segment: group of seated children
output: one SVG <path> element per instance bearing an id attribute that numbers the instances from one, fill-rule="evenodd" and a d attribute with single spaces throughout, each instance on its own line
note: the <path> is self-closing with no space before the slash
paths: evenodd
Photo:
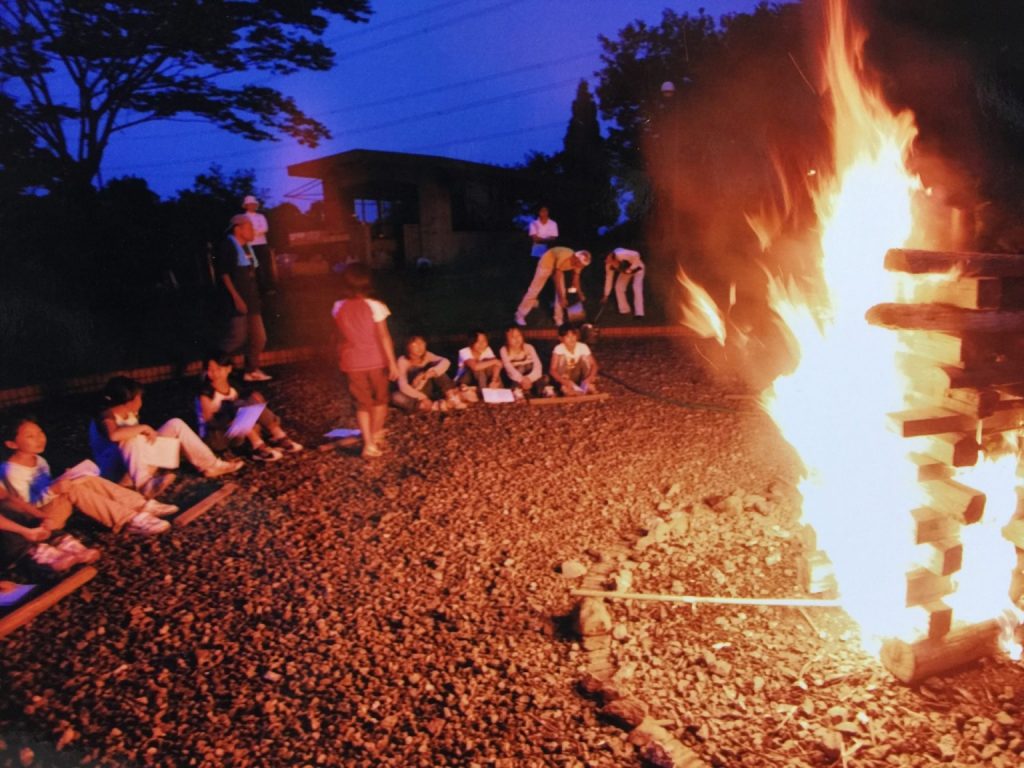
<path id="1" fill-rule="evenodd" d="M 484 332 L 479 330 L 470 331 L 467 346 L 459 350 L 457 371 L 454 378 L 447 376 L 451 361 L 428 350 L 426 340 L 417 334 L 407 341 L 405 354 L 398 358 L 397 390 L 392 394 L 392 404 L 407 411 L 446 411 L 450 409 L 464 409 L 468 403 L 478 401 L 476 389 L 511 387 L 517 399 L 556 396 L 555 385 L 565 397 L 597 393 L 596 380 L 598 369 L 597 361 L 588 345 L 579 340 L 579 332 L 575 326 L 567 323 L 558 328 L 559 343 L 553 350 L 549 367 L 550 376 L 545 375 L 540 357 L 535 347 L 525 341 L 522 330 L 513 324 L 505 330 L 505 343 L 495 355 Z"/>
<path id="2" fill-rule="evenodd" d="M 95 561 L 101 554 L 62 530 L 74 509 L 115 534 L 123 530 L 142 535 L 155 535 L 169 530 L 170 524 L 164 518 L 179 512 L 179 507 L 156 500 L 175 481 L 175 473 L 161 470 L 153 461 L 151 448 L 158 438 L 172 438 L 172 450 L 178 451 L 206 477 L 212 478 L 236 472 L 245 465 L 241 458 L 221 458 L 218 453 L 248 446 L 254 460 L 273 461 L 303 448 L 290 438 L 258 392 L 243 399 L 229 380 L 231 360 L 212 357 L 206 360 L 204 374 L 196 400 L 199 434 L 180 418 L 171 419 L 157 429 L 141 422 L 142 385 L 126 376 L 114 377 L 105 385 L 99 410 L 89 425 L 89 439 L 94 461 L 83 461 L 54 479 L 44 453 L 47 441 L 44 430 L 30 417 L 15 418 L 3 430 L 2 441 L 10 456 L 0 466 L 0 568 L 24 561 L 44 570 L 63 572 L 79 564 Z M 241 436 L 228 437 L 237 406 L 256 404 L 264 405 L 254 426 Z"/>

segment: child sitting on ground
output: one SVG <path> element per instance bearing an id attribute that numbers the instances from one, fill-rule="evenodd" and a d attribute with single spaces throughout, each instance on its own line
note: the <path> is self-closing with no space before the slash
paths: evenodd
<path id="1" fill-rule="evenodd" d="M 449 360 L 433 353 L 428 350 L 426 340 L 421 336 L 415 335 L 409 338 L 406 347 L 406 354 L 398 358 L 397 365 L 398 369 L 397 390 L 392 393 L 392 403 L 398 407 L 408 411 L 418 410 L 425 411 L 446 411 L 450 408 L 462 409 L 466 407 L 457 390 L 454 383 L 446 373 L 450 366 Z"/>
<path id="2" fill-rule="evenodd" d="M 301 445 L 290 439 L 282 427 L 279 418 L 266 406 L 261 413 L 256 424 L 246 435 L 233 438 L 227 434 L 239 407 L 266 403 L 261 393 L 254 392 L 244 399 L 240 398 L 238 390 L 231 382 L 232 363 L 229 356 L 210 356 L 205 359 L 205 369 L 196 401 L 199 434 L 214 452 L 220 453 L 248 441 L 252 451 L 252 458 L 261 461 L 275 461 L 281 458 L 284 452 L 295 453 L 304 449 Z M 264 432 L 270 438 L 270 445 L 264 440 Z"/>
<path id="3" fill-rule="evenodd" d="M 512 325 L 505 329 L 505 344 L 500 349 L 499 353 L 505 373 L 514 388 L 518 388 L 524 395 L 542 396 L 548 378 L 543 373 L 541 360 L 534 346 L 525 342 L 522 331 L 517 325 Z"/>
<path id="4" fill-rule="evenodd" d="M 13 507 L 5 490 L 0 485 L 0 568 L 18 564 L 25 558 L 36 565 L 53 572 L 64 572 L 82 562 L 92 562 L 99 557 L 98 551 L 86 548 L 70 536 L 65 536 L 56 547 L 47 540 L 51 538 L 52 530 L 44 523 L 40 525 L 38 513 L 30 516 L 22 513 Z M 89 553 L 88 556 L 70 551 L 69 547 L 77 545 Z"/>
<path id="5" fill-rule="evenodd" d="M 148 498 L 154 498 L 166 490 L 175 479 L 174 473 L 158 474 L 157 468 L 146 460 L 147 444 L 153 443 L 158 436 L 176 438 L 186 458 L 205 476 L 210 478 L 236 472 L 245 465 L 241 460 L 226 461 L 219 459 L 193 430 L 180 418 L 171 419 L 155 430 L 148 425 L 140 423 L 138 414 L 142 406 L 142 385 L 126 376 L 117 376 L 108 381 L 102 393 L 102 408 L 90 425 L 89 438 L 93 455 L 103 477 L 118 482 L 127 473 L 133 486 Z"/>
<path id="6" fill-rule="evenodd" d="M 578 340 L 578 330 L 573 324 L 565 323 L 558 327 L 559 344 L 553 350 L 550 368 L 551 377 L 560 387 L 564 396 L 572 396 L 584 394 L 596 394 L 598 391 L 595 383 L 598 371 L 598 365 L 588 345 Z"/>
<path id="7" fill-rule="evenodd" d="M 502 387 L 501 376 L 502 364 L 490 347 L 487 336 L 482 330 L 474 329 L 468 335 L 469 345 L 459 350 L 458 357 L 458 369 L 454 380 L 463 387 L 498 388 Z"/>
<path id="8" fill-rule="evenodd" d="M 0 477 L 10 506 L 26 515 L 40 515 L 49 527 L 61 528 L 74 507 L 103 526 L 118 532 L 123 528 L 141 535 L 160 534 L 170 529 L 169 522 L 158 518 L 178 512 L 178 507 L 147 499 L 135 491 L 115 484 L 99 476 L 98 467 L 91 462 L 84 462 L 56 479 L 51 476 L 49 463 L 42 455 L 47 443 L 46 434 L 37 423 L 27 417 L 13 421 L 3 432 L 4 445 L 12 452 L 7 461 L 0 465 Z"/>

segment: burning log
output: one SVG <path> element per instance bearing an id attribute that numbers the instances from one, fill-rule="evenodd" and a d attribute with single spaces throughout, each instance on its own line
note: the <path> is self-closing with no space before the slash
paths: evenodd
<path id="1" fill-rule="evenodd" d="M 959 366 L 973 365 L 995 361 L 1011 350 L 1007 347 L 1015 346 L 1007 337 L 999 335 L 971 334 L 954 335 L 946 333 L 918 330 L 897 332 L 899 341 L 912 354 L 939 364 Z"/>
<path id="2" fill-rule="evenodd" d="M 932 458 L 920 453 L 913 452 L 909 455 L 911 460 L 917 467 L 917 480 L 920 482 L 943 479 L 952 477 L 954 473 L 953 468 L 945 464 L 938 462 Z"/>
<path id="3" fill-rule="evenodd" d="M 1024 311 L 970 310 L 938 304 L 921 304 L 884 303 L 871 307 L 866 314 L 867 321 L 872 325 L 899 330 L 917 330 L 953 333 L 991 333 L 1012 334 L 1024 331 Z"/>
<path id="4" fill-rule="evenodd" d="M 928 507 L 919 507 L 911 511 L 912 527 L 912 539 L 915 544 L 925 544 L 937 542 L 952 538 L 959 534 L 960 524 L 955 520 L 948 516 Z"/>
<path id="5" fill-rule="evenodd" d="M 890 249 L 886 254 L 884 265 L 886 270 L 915 274 L 956 273 L 963 277 L 1024 277 L 1024 257 L 1014 254 L 967 252 L 946 252 L 904 249 Z"/>
<path id="6" fill-rule="evenodd" d="M 884 641 L 881 651 L 881 662 L 898 679 L 908 684 L 913 684 L 928 678 L 963 666 L 984 657 L 998 653 L 1001 628 L 997 620 L 991 620 L 950 631 L 940 638 L 930 638 L 911 643 L 896 639 Z"/>
<path id="7" fill-rule="evenodd" d="M 939 576 L 948 576 L 960 570 L 962 565 L 963 557 L 963 545 L 958 539 L 948 539 L 930 543 L 924 548 L 924 555 L 921 559 L 920 566 Z"/>
<path id="8" fill-rule="evenodd" d="M 979 446 L 973 436 L 968 436 L 953 433 L 930 436 L 925 438 L 926 444 L 923 452 L 929 457 L 938 462 L 953 467 L 962 467 L 973 466 L 977 463 Z"/>
<path id="9" fill-rule="evenodd" d="M 906 574 L 906 591 L 905 598 L 907 607 L 923 605 L 933 602 L 953 592 L 954 586 L 951 579 L 947 576 L 939 576 L 923 568 L 911 571 Z"/>
<path id="10" fill-rule="evenodd" d="M 985 494 L 953 480 L 947 479 L 926 482 L 921 484 L 929 499 L 930 506 L 939 513 L 948 515 L 963 524 L 971 524 L 980 520 L 984 511 L 986 498 Z"/>
<path id="11" fill-rule="evenodd" d="M 977 419 L 968 415 L 955 412 L 938 407 L 923 407 L 888 414 L 889 421 L 893 429 L 903 437 L 913 437 L 958 432 L 974 431 L 977 425 Z"/>
<path id="12" fill-rule="evenodd" d="M 1003 281 L 997 278 L 960 278 L 962 279 L 938 282 L 927 282 L 913 287 L 913 302 L 920 304 L 942 304 L 967 309 L 995 309 L 1004 308 L 1002 304 L 1003 294 Z"/>

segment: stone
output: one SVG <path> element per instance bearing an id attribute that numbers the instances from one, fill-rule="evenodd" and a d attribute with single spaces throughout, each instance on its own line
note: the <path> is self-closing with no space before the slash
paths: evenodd
<path id="1" fill-rule="evenodd" d="M 611 633 L 613 623 L 611 615 L 603 599 L 591 597 L 582 598 L 577 607 L 576 616 L 576 631 L 582 638 Z"/>
<path id="2" fill-rule="evenodd" d="M 600 714 L 615 725 L 625 730 L 631 730 L 637 727 L 644 720 L 648 713 L 648 709 L 646 704 L 634 698 L 621 698 L 609 702 L 600 710 Z"/>
<path id="3" fill-rule="evenodd" d="M 578 560 L 571 559 L 563 562 L 560 568 L 562 576 L 567 579 L 577 579 L 583 577 L 587 572 L 587 566 Z"/>

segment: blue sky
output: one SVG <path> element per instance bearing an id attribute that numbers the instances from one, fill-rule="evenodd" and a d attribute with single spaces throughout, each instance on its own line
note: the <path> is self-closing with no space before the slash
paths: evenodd
<path id="1" fill-rule="evenodd" d="M 270 84 L 295 97 L 301 108 L 327 125 L 334 137 L 313 150 L 289 141 L 252 143 L 200 122 L 162 122 L 143 125 L 114 139 L 102 166 L 104 180 L 123 175 L 142 176 L 163 197 L 190 186 L 194 177 L 216 161 L 228 172 L 245 167 L 255 169 L 259 187 L 268 190 L 270 204 L 282 202 L 305 182 L 287 175 L 286 165 L 356 148 L 435 154 L 480 162 L 511 164 L 521 161 L 529 150 L 554 151 L 560 148 L 578 80 L 585 78 L 594 83 L 593 73 L 600 68 L 598 34 L 613 37 L 634 18 L 657 24 L 667 3 L 661 0 L 376 0 L 369 24 L 333 23 L 324 38 L 337 52 L 336 66 L 331 71 L 276 78 L 257 72 L 252 80 Z M 674 11 L 695 14 L 700 7 L 716 18 L 728 12 L 752 10 L 757 0 L 707 0 L 671 4 Z"/>

